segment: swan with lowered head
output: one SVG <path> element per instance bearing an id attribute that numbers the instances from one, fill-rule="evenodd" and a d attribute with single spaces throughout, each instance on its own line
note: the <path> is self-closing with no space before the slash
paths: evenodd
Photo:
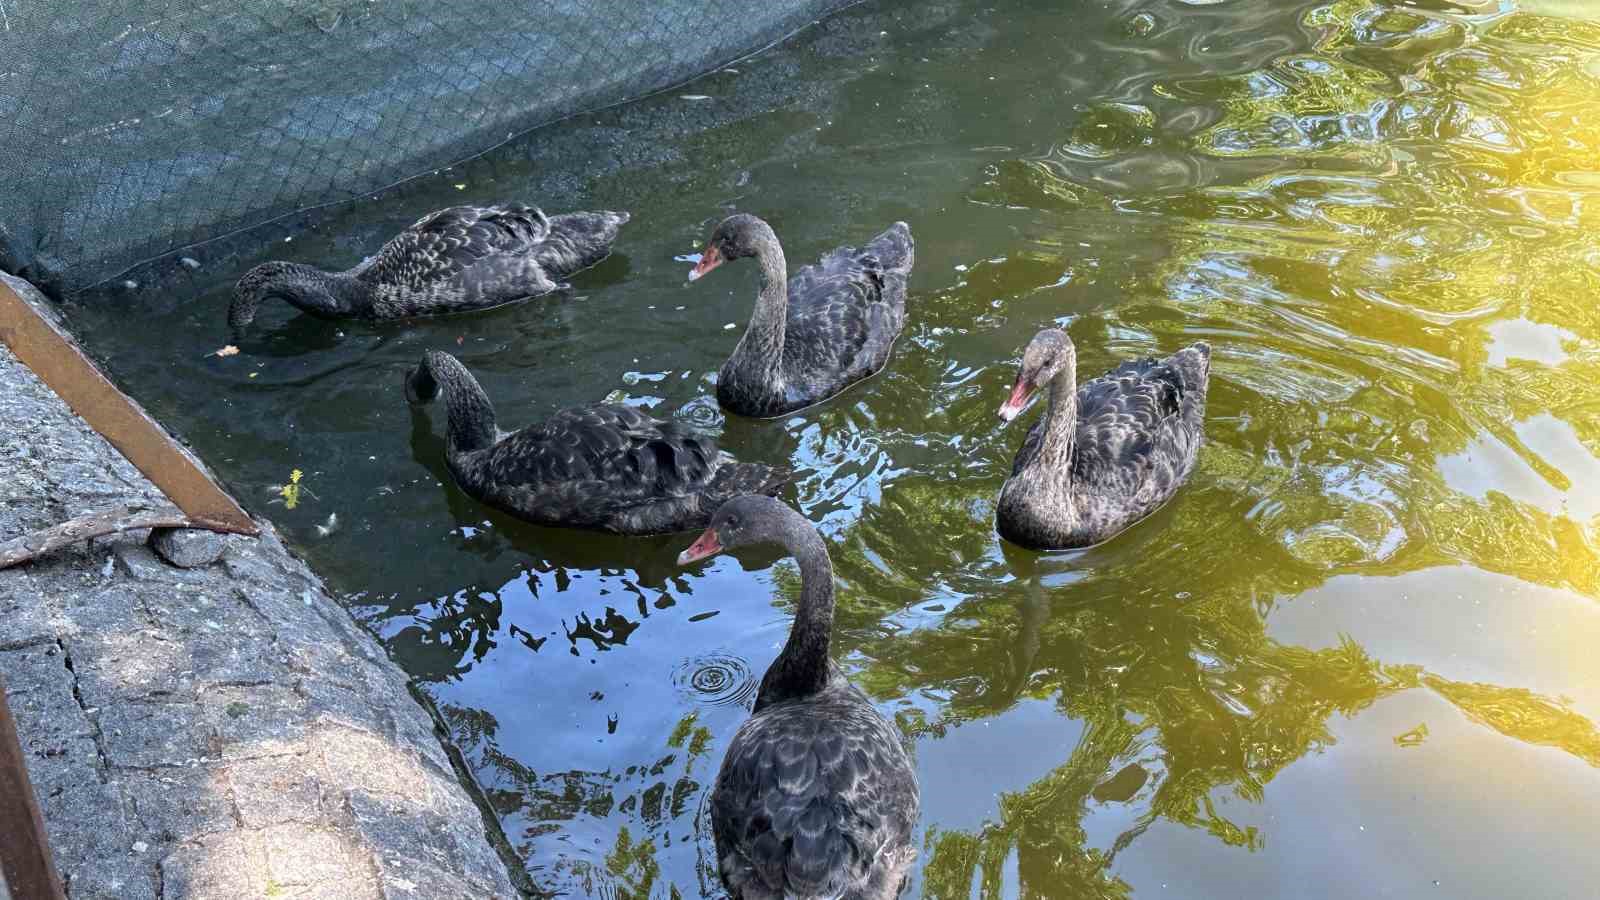
<path id="1" fill-rule="evenodd" d="M 236 283 L 228 322 L 237 333 L 251 324 L 262 301 L 276 296 L 305 312 L 324 318 L 387 320 L 454 313 L 490 308 L 548 293 L 565 286 L 558 281 L 606 258 L 619 230 L 631 217 L 625 212 L 578 212 L 549 217 L 535 207 L 507 205 L 486 207 L 462 206 L 440 210 L 428 215 L 386 243 L 376 255 L 345 272 L 327 272 L 308 265 L 283 261 L 266 262 L 251 269 Z"/>

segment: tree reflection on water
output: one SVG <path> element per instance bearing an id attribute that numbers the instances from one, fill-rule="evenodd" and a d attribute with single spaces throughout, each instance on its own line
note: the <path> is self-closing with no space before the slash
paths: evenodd
<path id="1" fill-rule="evenodd" d="M 835 655 L 921 748 L 959 737 L 995 755 L 978 730 L 1031 702 L 1083 726 L 1059 763 L 1023 788 L 1002 791 L 976 829 L 928 823 L 920 882 L 927 896 L 1131 897 L 1116 859 L 1161 821 L 1203 832 L 1229 851 L 1259 852 L 1272 834 L 1225 808 L 1230 797 L 1256 806 L 1291 764 L 1335 748 L 1337 725 L 1402 692 L 1429 692 L 1491 732 L 1600 766 L 1600 733 L 1576 703 L 1517 686 L 1457 680 L 1402 658 L 1378 660 L 1351 636 L 1318 650 L 1273 638 L 1268 618 L 1335 577 L 1355 578 L 1387 603 L 1399 577 L 1455 565 L 1600 599 L 1600 505 L 1585 474 L 1600 454 L 1600 297 L 1599 96 L 1588 60 L 1600 47 L 1600 25 L 1521 13 L 1359 0 L 1195 6 L 1169 21 L 1128 0 L 1094 24 L 1108 84 L 1076 85 L 1081 108 L 1042 110 L 1033 98 L 1062 77 L 1026 62 L 1064 53 L 1065 24 L 1040 1 L 1005 14 L 970 11 L 1013 56 L 1014 110 L 1048 148 L 984 159 L 963 198 L 969 215 L 1006 223 L 1003 248 L 922 280 L 915 323 L 889 371 L 858 395 L 768 428 L 808 472 L 796 499 L 828 533 L 840 587 Z M 1102 548 L 1041 558 L 998 546 L 991 507 L 1017 439 L 991 420 L 1007 359 L 1034 328 L 1053 320 L 1072 331 L 1086 375 L 1205 336 L 1215 347 L 1208 444 L 1190 484 L 1170 506 Z M 372 616 L 416 677 L 439 685 L 463 678 L 493 654 L 566 652 L 584 660 L 651 637 L 652 620 L 709 616 L 716 576 L 673 568 L 674 538 L 647 545 L 565 536 L 488 514 L 447 485 L 432 428 L 415 428 L 413 453 L 443 484 L 456 522 L 483 522 L 457 548 L 501 564 L 498 587 L 457 589 L 414 616 L 403 597 Z M 698 804 L 739 715 L 695 706 L 605 765 L 534 771 L 488 712 L 446 703 L 445 716 L 538 880 L 586 892 L 655 897 L 703 892 L 713 884 L 696 829 Z M 781 633 L 767 629 L 737 651 L 756 677 Z M 780 562 L 769 577 L 785 616 L 799 592 L 792 568 Z M 564 829 L 595 822 L 601 849 L 579 848 Z M 1512 340 L 1529 329 L 1550 338 L 1535 360 Z M 1112 806 L 1121 810 L 1109 839 L 1090 820 Z M 572 607 L 535 613 L 531 599 L 566 595 Z M 1430 740 L 1425 725 L 1397 737 L 1397 752 Z M 869 88 L 916 93 L 886 73 Z"/>

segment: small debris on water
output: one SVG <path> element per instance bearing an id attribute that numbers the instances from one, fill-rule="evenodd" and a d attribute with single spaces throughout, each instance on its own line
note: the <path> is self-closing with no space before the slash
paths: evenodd
<path id="1" fill-rule="evenodd" d="M 737 327 L 736 323 L 732 322 L 728 322 L 723 326 L 723 330 L 732 330 Z"/>
<path id="2" fill-rule="evenodd" d="M 137 290 L 139 286 L 138 282 L 130 279 L 131 280 L 125 280 L 121 283 L 123 288 L 130 291 Z"/>
<path id="3" fill-rule="evenodd" d="M 692 101 L 701 101 L 711 99 L 711 97 L 707 95 L 697 94 L 690 94 L 688 95 L 680 95 L 681 99 Z"/>
<path id="4" fill-rule="evenodd" d="M 181 265 L 190 270 L 197 270 L 202 267 L 199 261 L 190 257 L 181 257 L 179 261 Z"/>
<path id="5" fill-rule="evenodd" d="M 143 854 L 149 849 L 149 845 L 143 841 L 135 841 L 132 845 L 132 849 L 137 853 Z"/>
<path id="6" fill-rule="evenodd" d="M 295 509 L 301 501 L 302 492 L 315 497 L 301 482 L 304 473 L 297 468 L 292 470 L 287 483 L 273 486 L 273 490 L 278 494 L 280 499 L 272 502 L 282 502 L 286 509 Z"/>
<path id="7" fill-rule="evenodd" d="M 461 191 L 466 188 L 466 183 L 458 183 L 453 185 L 456 190 Z"/>
<path id="8" fill-rule="evenodd" d="M 325 538 L 334 533 L 339 527 L 339 521 L 336 512 L 330 514 L 323 524 L 316 525 L 316 529 L 317 536 Z"/>
<path id="9" fill-rule="evenodd" d="M 215 356 L 220 358 L 236 355 L 240 352 L 238 347 L 230 344 L 220 348 L 207 355 Z"/>
<path id="10" fill-rule="evenodd" d="M 1397 747 L 1406 748 L 1420 746 L 1425 742 L 1429 735 L 1429 731 L 1426 723 L 1422 723 L 1412 729 L 1397 736 L 1393 739 Z"/>

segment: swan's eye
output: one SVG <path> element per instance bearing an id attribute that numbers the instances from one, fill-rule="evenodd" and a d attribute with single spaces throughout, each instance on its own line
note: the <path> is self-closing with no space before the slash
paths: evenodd
<path id="1" fill-rule="evenodd" d="M 724 528 L 736 529 L 739 525 L 739 520 L 737 516 L 731 516 L 726 520 Z"/>

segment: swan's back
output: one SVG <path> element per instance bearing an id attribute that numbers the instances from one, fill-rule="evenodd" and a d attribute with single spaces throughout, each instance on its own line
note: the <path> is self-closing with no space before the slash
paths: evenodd
<path id="1" fill-rule="evenodd" d="M 511 204 L 485 207 L 459 206 L 432 212 L 387 243 L 378 254 L 351 273 L 372 290 L 375 318 L 391 318 L 487 308 L 554 291 L 562 279 L 605 258 L 628 214 L 611 212 L 578 212 L 549 217 L 533 206 Z"/>
<path id="2" fill-rule="evenodd" d="M 788 480 L 788 471 L 760 464 L 738 463 L 720 451 L 712 439 L 674 422 L 663 422 L 624 405 L 599 404 L 562 410 L 545 421 L 509 435 L 484 450 L 452 455 L 450 468 L 464 489 L 488 503 L 535 522 L 560 526 L 594 528 L 630 534 L 660 533 L 702 527 L 720 503 L 741 493 L 773 493 Z"/>
<path id="3" fill-rule="evenodd" d="M 516 257 L 531 252 L 550 232 L 550 221 L 536 208 L 520 205 L 488 206 L 459 206 L 439 210 L 424 217 L 384 245 L 377 255 L 359 269 L 358 277 L 367 282 L 398 285 L 419 285 L 454 276 L 482 261 L 494 257 Z"/>
<path id="4" fill-rule="evenodd" d="M 790 390 L 815 403 L 880 370 L 886 364 L 896 338 L 904 326 L 907 278 L 914 263 L 914 242 L 907 223 L 897 222 L 861 249 L 846 247 L 832 251 L 817 263 L 796 271 L 788 283 L 788 308 L 784 352 L 784 370 Z"/>
<path id="5" fill-rule="evenodd" d="M 914 770 L 894 727 L 837 670 L 826 688 L 815 695 L 776 703 L 759 711 L 738 730 L 724 760 L 710 801 L 721 874 L 734 897 L 743 900 L 774 898 L 887 898 L 897 896 L 914 855 L 910 837 L 918 814 L 919 797 Z"/>
<path id="6" fill-rule="evenodd" d="M 631 219 L 628 212 L 598 211 L 594 212 L 576 212 L 551 216 L 549 234 L 539 243 L 535 251 L 535 259 L 550 278 L 560 279 L 597 264 L 608 256 L 622 226 Z"/>

